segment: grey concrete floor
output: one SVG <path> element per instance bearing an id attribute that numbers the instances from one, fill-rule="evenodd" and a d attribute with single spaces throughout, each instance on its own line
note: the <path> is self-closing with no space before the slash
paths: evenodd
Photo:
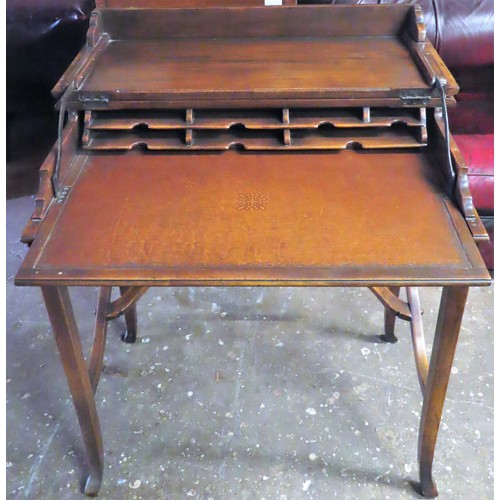
<path id="1" fill-rule="evenodd" d="M 383 308 L 367 289 L 191 288 L 187 289 L 151 289 L 138 304 L 140 337 L 134 346 L 118 340 L 124 324 L 120 318 L 110 324 L 104 371 L 96 397 L 105 444 L 105 475 L 100 497 L 107 499 L 330 499 L 388 499 L 419 498 L 410 484 L 418 479 L 416 453 L 421 397 L 413 361 L 408 323 L 397 321 L 398 344 L 388 345 L 377 340 L 383 325 Z M 79 429 L 39 290 L 13 287 L 13 277 L 26 250 L 16 241 L 34 205 L 31 198 L 21 198 L 8 201 L 7 262 L 7 494 L 8 498 L 65 499 L 81 498 L 80 489 L 85 463 Z M 438 443 L 434 470 L 441 499 L 487 499 L 493 496 L 493 288 L 471 289 L 450 383 Z M 97 291 L 89 288 L 71 291 L 85 347 L 89 350 Z M 441 290 L 429 288 L 420 291 L 430 347 Z"/>

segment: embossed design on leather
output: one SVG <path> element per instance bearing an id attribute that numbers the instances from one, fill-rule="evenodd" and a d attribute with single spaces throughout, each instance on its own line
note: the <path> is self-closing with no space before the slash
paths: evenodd
<path id="1" fill-rule="evenodd" d="M 267 210 L 268 196 L 266 193 L 260 193 L 239 193 L 237 201 L 237 209 L 240 210 L 250 211 L 251 210 Z"/>

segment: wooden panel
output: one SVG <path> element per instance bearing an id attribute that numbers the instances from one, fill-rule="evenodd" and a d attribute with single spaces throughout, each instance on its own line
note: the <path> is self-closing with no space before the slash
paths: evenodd
<path id="1" fill-rule="evenodd" d="M 400 35 L 405 27 L 409 13 L 414 7 L 410 5 L 368 5 L 358 7 L 340 5 L 332 6 L 297 6 L 276 8 L 264 7 L 237 8 L 183 9 L 146 10 L 130 8 L 122 10 L 103 10 L 101 13 L 104 31 L 110 34 L 111 38 L 116 40 L 181 38 L 188 37 L 206 38 L 221 37 L 264 37 L 345 36 L 393 36 Z"/>
<path id="2" fill-rule="evenodd" d="M 40 231 L 17 278 L 18 284 L 55 281 L 92 284 L 104 280 L 164 284 L 185 280 L 234 280 L 240 284 L 252 279 L 261 282 L 318 280 L 322 283 L 349 282 L 404 280 L 431 283 L 456 282 L 483 282 L 487 275 L 476 248 L 462 218 L 456 208 L 444 201 L 437 183 L 436 172 L 424 153 L 393 151 L 380 152 L 344 151 L 332 154 L 266 154 L 227 152 L 221 154 L 173 155 L 136 154 L 91 156 L 64 204 L 53 206 L 49 211 L 44 231 Z"/>
<path id="3" fill-rule="evenodd" d="M 234 98 L 255 100 L 262 98 L 308 98 L 360 97 L 400 96 L 403 89 L 420 89 L 424 93 L 428 87 L 403 42 L 397 38 L 336 38 L 325 39 L 229 39 L 207 40 L 202 44 L 196 39 L 168 40 L 160 42 L 110 42 L 95 61 L 93 70 L 82 86 L 82 96 L 89 94 L 106 94 L 110 100 L 145 99 L 153 100 L 168 97 L 190 100 L 195 108 L 196 102 L 203 99 Z"/>

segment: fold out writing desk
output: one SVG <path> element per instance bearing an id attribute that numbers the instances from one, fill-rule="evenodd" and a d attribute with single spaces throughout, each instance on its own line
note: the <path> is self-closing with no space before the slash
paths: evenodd
<path id="1" fill-rule="evenodd" d="M 60 138 L 42 167 L 35 210 L 21 238 L 31 247 L 15 279 L 18 285 L 41 286 L 83 434 L 90 472 L 84 493 L 98 493 L 103 473 L 103 448 L 94 397 L 102 366 L 107 322 L 123 314 L 128 326 L 124 341 L 136 341 L 136 302 L 150 286 L 368 286 L 385 307 L 385 340 L 393 343 L 396 317 L 409 321 L 423 401 L 419 441 L 420 480 L 423 496 L 437 496 L 431 471 L 442 408 L 469 286 L 489 285 L 490 279 L 474 242 L 488 237 L 473 206 L 468 187 L 466 166 L 448 130 L 446 110 L 459 88 L 426 38 L 420 9 L 414 5 L 328 6 L 168 9 L 153 1 L 150 8 L 129 7 L 132 2 L 102 0 L 93 14 L 86 45 L 53 90 L 61 107 Z M 100 286 L 93 349 L 86 363 L 68 293 L 68 286 Z M 418 294 L 418 286 L 444 287 L 431 359 L 427 360 Z M 119 286 L 121 297 L 111 302 L 111 289 Z M 406 300 L 399 298 L 400 287 L 406 287 Z"/>

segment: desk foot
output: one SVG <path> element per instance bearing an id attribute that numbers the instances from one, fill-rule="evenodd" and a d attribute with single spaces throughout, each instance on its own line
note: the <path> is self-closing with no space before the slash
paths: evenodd
<path id="1" fill-rule="evenodd" d="M 378 335 L 380 336 L 378 337 L 384 342 L 389 343 L 393 343 L 393 344 L 398 342 L 398 338 L 394 336 L 388 336 L 387 334 Z"/>
<path id="2" fill-rule="evenodd" d="M 83 489 L 83 493 L 88 496 L 96 496 L 98 493 L 100 489 L 102 481 L 102 475 L 97 477 L 95 476 L 89 475 L 86 481 Z"/>
<path id="3" fill-rule="evenodd" d="M 380 336 L 381 340 L 388 343 L 396 343 L 398 340 L 394 332 L 397 315 L 394 311 L 387 307 L 386 306 L 384 313 L 384 323 L 385 333 Z M 400 287 L 395 286 L 393 287 L 389 287 L 389 290 L 397 297 L 399 297 Z"/>
<path id="4" fill-rule="evenodd" d="M 420 492 L 424 498 L 434 498 L 438 496 L 438 491 L 434 481 L 432 475 L 431 471 L 425 472 L 421 470 L 420 485 Z"/>
<path id="5" fill-rule="evenodd" d="M 136 333 L 135 331 L 131 332 L 128 330 L 127 330 L 123 332 L 121 336 L 121 340 L 126 343 L 135 343 L 136 341 Z"/>
<path id="6" fill-rule="evenodd" d="M 468 287 L 458 286 L 449 286 L 443 288 L 434 341 L 428 373 L 423 388 L 424 399 L 420 423 L 418 449 L 418 457 L 420 470 L 421 492 L 427 498 L 432 498 L 438 495 L 437 489 L 432 478 L 432 467 L 437 437 L 447 388 L 468 292 Z"/>
<path id="7" fill-rule="evenodd" d="M 131 307 L 125 312 L 126 330 L 121 336 L 121 340 L 126 343 L 135 343 L 137 335 L 137 313 L 136 306 L 135 304 Z M 122 295 L 130 288 L 128 287 L 120 287 L 120 291 Z"/>

